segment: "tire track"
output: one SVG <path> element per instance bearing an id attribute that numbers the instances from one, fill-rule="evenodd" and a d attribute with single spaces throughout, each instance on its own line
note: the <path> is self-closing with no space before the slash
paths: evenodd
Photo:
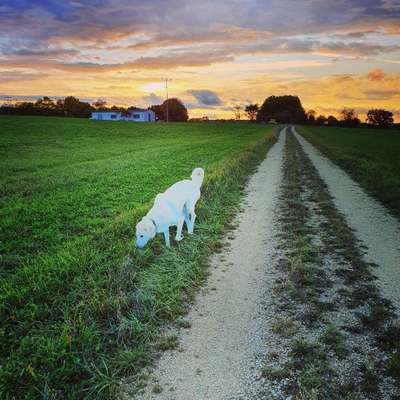
<path id="1" fill-rule="evenodd" d="M 400 222 L 381 204 L 370 196 L 344 171 L 324 156 L 313 146 L 300 135 L 296 131 L 292 126 L 293 132 L 329 189 L 333 196 L 333 200 L 338 210 L 344 214 L 348 223 L 355 231 L 356 236 L 366 246 L 364 255 L 368 261 L 378 266 L 374 271 L 379 278 L 379 284 L 386 298 L 390 299 L 392 303 L 396 305 L 398 311 L 400 311 Z"/>
<path id="2" fill-rule="evenodd" d="M 352 229 L 348 225 L 345 217 L 335 205 L 328 188 L 296 137 L 289 128 L 285 150 L 283 185 L 279 211 L 281 256 L 276 269 L 277 273 L 272 301 L 267 306 L 267 310 L 273 309 L 276 316 L 269 329 L 270 347 L 265 357 L 263 389 L 257 399 L 395 399 L 400 387 L 400 328 L 391 302 L 384 298 L 378 289 L 371 264 L 366 260 Z"/>
<path id="3" fill-rule="evenodd" d="M 257 353 L 265 354 L 266 343 L 263 339 L 264 315 L 260 310 L 266 288 L 272 289 L 272 279 L 268 279 L 268 272 L 272 270 L 273 257 L 275 252 L 273 222 L 281 179 L 281 168 L 283 147 L 285 135 L 284 130 L 280 135 L 279 141 L 271 148 L 266 157 L 248 183 L 243 206 L 236 219 L 237 228 L 230 233 L 225 243 L 230 245 L 211 258 L 211 273 L 205 290 L 199 297 L 186 319 L 189 329 L 179 334 L 179 348 L 175 351 L 167 351 L 163 353 L 157 366 L 151 373 L 150 383 L 141 394 L 134 398 L 143 399 L 184 400 L 230 399 L 239 397 L 250 390 L 258 372 L 255 368 Z"/>

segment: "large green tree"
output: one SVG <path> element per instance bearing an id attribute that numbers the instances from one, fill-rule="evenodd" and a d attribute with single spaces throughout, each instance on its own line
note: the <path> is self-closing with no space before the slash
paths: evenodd
<path id="1" fill-rule="evenodd" d="M 335 116 L 329 115 L 327 119 L 327 122 L 329 126 L 338 126 L 339 122 L 337 118 Z"/>
<path id="2" fill-rule="evenodd" d="M 368 111 L 367 116 L 367 122 L 371 125 L 378 128 L 388 128 L 393 125 L 394 121 L 392 112 L 382 109 L 372 109 Z"/>
<path id="3" fill-rule="evenodd" d="M 90 116 L 93 109 L 89 103 L 83 102 L 82 102 L 78 99 L 72 96 L 71 96 L 64 98 L 64 110 L 67 116 L 80 117 L 86 118 Z"/>
<path id="4" fill-rule="evenodd" d="M 306 114 L 300 100 L 298 96 L 286 95 L 282 96 L 271 96 L 266 99 L 260 108 L 257 114 L 257 120 L 261 122 L 267 122 L 274 118 L 277 122 L 286 123 L 304 123 L 306 120 Z"/>
<path id="5" fill-rule="evenodd" d="M 187 109 L 183 103 L 179 99 L 175 98 L 172 98 L 165 101 L 160 105 L 155 105 L 150 108 L 155 112 L 157 120 L 167 121 L 167 112 L 168 114 L 168 121 L 173 122 L 186 122 L 188 119 L 188 113 Z"/>

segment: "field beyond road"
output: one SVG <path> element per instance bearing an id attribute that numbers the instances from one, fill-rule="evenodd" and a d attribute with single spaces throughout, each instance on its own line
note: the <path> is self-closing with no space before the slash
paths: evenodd
<path id="1" fill-rule="evenodd" d="M 172 319 L 184 311 L 184 301 L 204 275 L 205 257 L 218 246 L 218 237 L 237 207 L 245 181 L 256 165 L 264 158 L 272 136 L 272 127 L 247 123 L 153 124 L 141 124 L 118 122 L 98 122 L 78 119 L 35 117 L 0 117 L 0 185 L 1 191 L 0 226 L 1 282 L 0 293 L 0 398 L 62 398 L 99 398 L 113 392 L 123 374 L 133 374 L 147 359 L 147 344 L 155 339 L 159 325 L 163 320 Z M 193 238 L 186 238 L 170 250 L 165 249 L 159 237 L 150 249 L 139 253 L 133 249 L 134 229 L 137 219 L 146 212 L 156 194 L 164 190 L 175 181 L 189 177 L 193 168 L 199 166 L 206 170 L 206 178 L 203 197 L 199 209 L 199 227 Z"/>
<path id="2" fill-rule="evenodd" d="M 344 128 L 309 126 L 303 126 L 298 129 L 308 140 L 335 162 L 345 169 L 357 181 L 372 194 L 393 210 L 400 217 L 400 130 L 386 130 L 362 128 Z"/>

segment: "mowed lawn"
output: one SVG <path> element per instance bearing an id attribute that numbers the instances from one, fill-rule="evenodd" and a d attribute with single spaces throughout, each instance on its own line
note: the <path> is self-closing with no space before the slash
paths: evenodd
<path id="1" fill-rule="evenodd" d="M 244 123 L 154 124 L 141 124 L 60 118 L 0 116 L 0 169 L 1 173 L 0 242 L 1 263 L 0 312 L 0 398 L 52 398 L 92 398 L 109 397 L 115 391 L 121 376 L 133 374 L 148 360 L 148 344 L 155 340 L 159 326 L 166 320 L 174 319 L 184 311 L 184 302 L 204 275 L 205 258 L 218 244 L 218 236 L 237 206 L 245 180 L 258 162 L 264 157 L 272 137 L 272 127 Z M 205 169 L 206 177 L 197 233 L 167 251 L 159 238 L 145 251 L 137 251 L 133 248 L 135 224 L 150 206 L 155 195 L 177 180 L 188 178 L 193 168 L 199 166 Z"/>
<path id="2" fill-rule="evenodd" d="M 306 138 L 353 176 L 360 184 L 400 216 L 400 130 L 386 130 L 362 128 L 347 128 L 304 126 L 299 129 Z"/>

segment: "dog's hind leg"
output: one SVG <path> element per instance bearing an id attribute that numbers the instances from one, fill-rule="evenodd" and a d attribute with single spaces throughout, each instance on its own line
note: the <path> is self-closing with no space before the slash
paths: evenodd
<path id="1" fill-rule="evenodd" d="M 167 228 L 167 230 L 163 232 L 164 237 L 166 246 L 169 247 L 170 247 L 170 243 L 169 228 Z"/>
<path id="2" fill-rule="evenodd" d="M 182 230 L 185 219 L 183 216 L 178 222 L 177 227 L 177 231 L 175 239 L 177 241 L 179 241 L 183 239 L 182 232 Z"/>
<path id="3" fill-rule="evenodd" d="M 188 233 L 193 234 L 195 221 L 196 219 L 196 215 L 194 211 L 194 209 L 191 213 L 191 221 L 190 232 Z"/>
<path id="4" fill-rule="evenodd" d="M 194 206 L 189 207 L 184 207 L 186 208 L 187 222 L 186 222 L 189 234 L 193 234 L 195 220 L 196 218 L 195 210 Z"/>

